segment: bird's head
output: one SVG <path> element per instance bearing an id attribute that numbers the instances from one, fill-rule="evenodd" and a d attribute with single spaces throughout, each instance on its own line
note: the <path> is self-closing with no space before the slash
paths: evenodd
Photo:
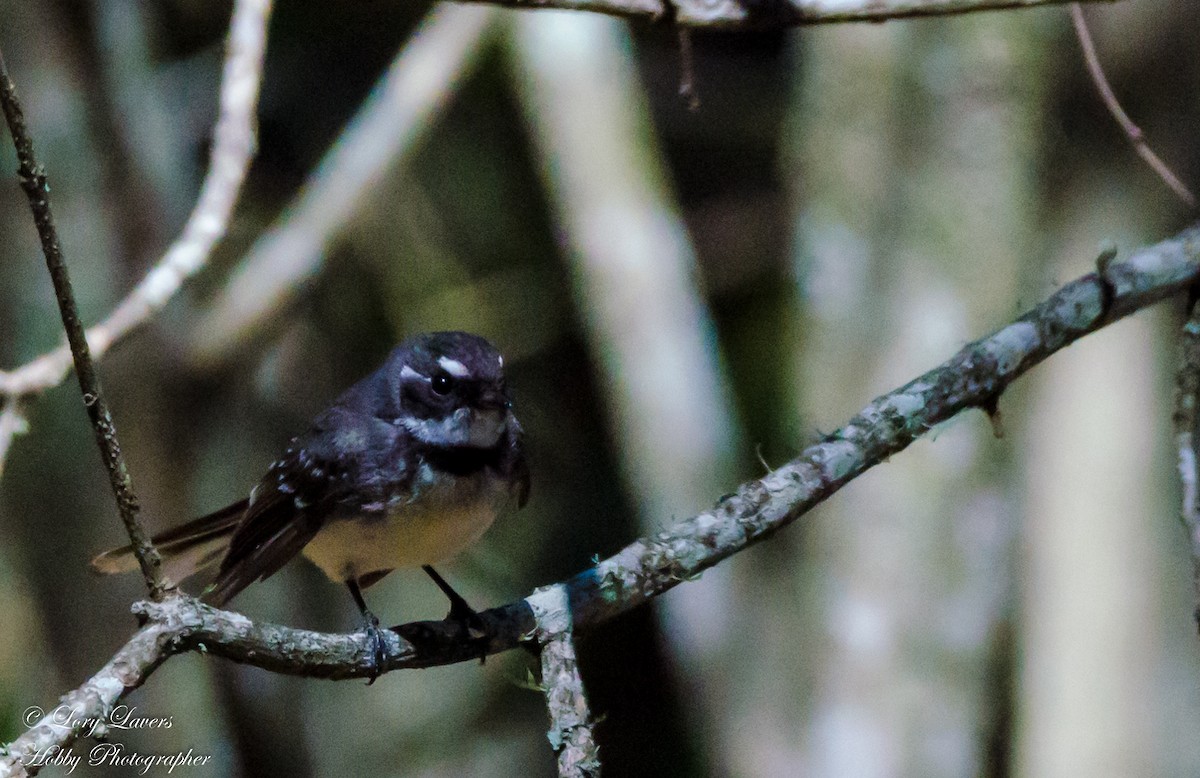
<path id="1" fill-rule="evenodd" d="M 415 438 L 428 445 L 438 447 L 492 448 L 499 443 L 509 422 L 511 405 L 505 380 L 503 358 L 494 346 L 482 337 L 464 332 L 436 332 L 416 336 L 399 345 L 389 358 L 387 369 L 388 384 L 398 402 L 399 414 L 395 421 L 405 427 Z"/>

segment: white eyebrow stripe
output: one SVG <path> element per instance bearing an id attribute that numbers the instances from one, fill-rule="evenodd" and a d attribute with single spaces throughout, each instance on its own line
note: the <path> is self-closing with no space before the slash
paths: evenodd
<path id="1" fill-rule="evenodd" d="M 455 377 L 462 378 L 469 375 L 469 370 L 459 361 L 443 356 L 438 359 L 438 363 L 446 372 Z"/>
<path id="2" fill-rule="evenodd" d="M 416 378 L 426 381 L 430 380 L 407 365 L 403 365 L 400 375 L 402 379 L 409 380 Z"/>

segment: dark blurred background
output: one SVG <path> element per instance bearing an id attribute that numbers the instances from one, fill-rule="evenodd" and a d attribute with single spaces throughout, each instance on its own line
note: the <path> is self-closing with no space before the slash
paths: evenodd
<path id="1" fill-rule="evenodd" d="M 502 348 L 532 453 L 533 499 L 445 572 L 478 608 L 514 600 L 710 503 L 843 423 L 875 396 L 930 368 L 1089 268 L 1106 242 L 1127 251 L 1185 226 L 1187 211 L 1138 160 L 1094 93 L 1063 7 L 783 33 L 693 34 L 698 111 L 679 96 L 682 63 L 674 30 L 581 15 L 372 0 L 335 4 L 279 0 L 271 25 L 259 118 L 260 147 L 229 232 L 212 263 L 158 318 L 104 361 L 101 371 L 148 524 L 160 529 L 241 498 L 294 433 L 409 333 L 449 327 L 478 331 Z M 1004 439 L 977 413 L 947 424 L 774 538 L 581 639 L 580 650 L 608 776 L 1179 775 L 1200 770 L 1200 659 L 1191 613 L 1186 537 L 1178 524 L 1168 421 L 1177 301 L 1100 333 L 1048 362 L 1003 398 Z M 183 225 L 205 171 L 230 3 L 0 0 L 0 43 L 26 103 L 85 319 L 97 322 L 144 274 Z M 213 754 L 199 775 L 554 775 L 542 695 L 523 686 L 534 659 L 517 651 L 486 662 L 387 675 L 372 686 L 288 678 L 191 654 L 170 661 L 126 701 L 143 715 L 173 717 L 173 728 L 113 734 L 133 752 Z M 142 594 L 139 578 L 94 579 L 86 561 L 123 537 L 75 388 L 68 383 L 38 398 L 6 464 L 0 495 L 0 741 L 14 738 L 29 705 L 47 706 L 101 666 L 135 628 L 127 606 Z M 310 269 L 252 317 L 232 301 L 267 296 L 241 268 L 265 254 L 261 237 L 305 217 L 297 203 L 329 172 L 320 160 L 371 140 L 342 134 L 355 114 L 376 116 L 372 133 L 389 134 L 388 114 L 366 98 L 411 40 L 448 52 L 436 67 L 463 70 L 443 102 L 369 184 Z M 1187 0 L 1143 0 L 1087 10 L 1102 60 L 1126 109 L 1184 181 L 1200 185 L 1200 6 Z M 56 311 L 24 199 L 12 176 L 0 189 L 0 365 L 16 367 L 60 342 Z M 358 617 L 345 592 L 299 561 L 233 603 L 251 617 L 320 630 L 355 630 Z M 372 607 L 388 624 L 443 615 L 443 596 L 419 573 L 398 572 L 370 591 Z M 16 169 L 6 141 L 0 171 Z M 264 277 L 288 277 L 268 261 Z"/>

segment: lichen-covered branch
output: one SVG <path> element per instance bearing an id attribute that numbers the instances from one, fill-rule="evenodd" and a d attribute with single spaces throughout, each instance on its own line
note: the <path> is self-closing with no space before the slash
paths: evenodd
<path id="1" fill-rule="evenodd" d="M 122 519 L 151 596 L 159 599 L 166 588 L 162 573 L 160 559 L 138 519 L 139 506 L 117 437 L 115 425 L 101 389 L 98 375 L 91 357 L 86 334 L 77 307 L 49 201 L 49 188 L 44 171 L 37 162 L 20 103 L 2 53 L 0 53 L 0 101 L 17 154 L 19 179 L 28 199 L 60 311 L 82 396 Z"/>
<path id="2" fill-rule="evenodd" d="M 1190 541 L 1196 602 L 1194 616 L 1200 626 L 1200 491 L 1200 463 L 1197 458 L 1197 408 L 1200 401 L 1200 305 L 1193 305 L 1179 336 L 1180 348 L 1180 363 L 1176 376 L 1176 393 L 1173 420 L 1181 485 L 1181 519 L 1188 533 Z"/>
<path id="3" fill-rule="evenodd" d="M 85 726 L 89 728 L 88 735 L 104 736 L 105 732 L 91 729 L 94 722 L 105 722 L 119 699 L 140 686 L 153 670 L 170 656 L 169 648 L 172 625 L 164 622 L 151 622 L 141 629 L 94 675 L 82 685 L 62 697 L 56 705 L 35 720 L 27 719 L 28 728 L 14 741 L 0 748 L 0 777 L 34 775 L 40 770 L 37 755 L 53 754 L 55 748 L 67 748 L 80 737 Z"/>
<path id="4" fill-rule="evenodd" d="M 236 0 L 226 45 L 218 112 L 208 170 L 197 202 L 181 233 L 145 277 L 105 320 L 86 331 L 93 360 L 101 359 L 113 345 L 144 324 L 172 298 L 186 280 L 205 267 L 214 248 L 224 235 L 256 147 L 256 116 L 271 5 L 271 0 Z M 49 352 L 11 372 L 0 371 L 0 395 L 15 397 L 41 392 L 62 382 L 72 365 L 72 355 L 66 346 Z"/>
<path id="5" fill-rule="evenodd" d="M 1015 379 L 1046 358 L 1084 336 L 1138 310 L 1182 292 L 1200 280 L 1200 224 L 1168 240 L 1136 251 L 1124 262 L 1103 263 L 1102 270 L 1069 283 L 1015 322 L 967 346 L 946 362 L 896 390 L 877 398 L 844 426 L 801 453 L 799 457 L 720 500 L 713 509 L 678 522 L 654 536 L 642 538 L 555 588 L 565 589 L 574 630 L 584 630 L 642 604 L 786 526 L 871 467 L 896 454 L 938 424 L 970 408 L 990 409 Z M 105 717 L 118 697 L 138 686 L 167 655 L 196 650 L 282 673 L 328 679 L 369 678 L 371 646 L 364 635 L 325 634 L 254 622 L 238 614 L 217 610 L 181 596 L 169 596 L 161 602 L 136 603 L 133 609 L 146 624 L 97 676 L 68 696 L 80 702 L 80 717 Z M 385 634 L 389 644 L 385 671 L 447 664 L 479 658 L 481 648 L 456 621 L 402 624 Z M 487 654 L 507 650 L 538 636 L 537 593 L 530 598 L 479 613 Z M 52 733 L 34 727 L 7 747 L 17 758 L 38 744 L 69 745 L 79 733 L 63 729 Z"/>
<path id="6" fill-rule="evenodd" d="M 541 647 L 541 683 L 551 720 L 548 738 L 557 755 L 559 775 L 563 778 L 598 778 L 601 770 L 598 747 L 593 732 L 594 724 L 579 668 L 573 638 L 573 621 L 568 590 L 564 585 L 556 584 L 536 591 L 526 599 L 533 612 L 536 625 L 535 636 Z"/>
<path id="7" fill-rule="evenodd" d="M 211 654 L 277 672 L 314 678 L 339 679 L 372 677 L 372 648 L 364 634 L 326 634 L 255 622 L 239 614 L 216 609 L 173 591 L 160 601 L 135 603 L 132 609 L 143 625 L 100 671 L 81 686 L 64 696 L 55 707 L 72 715 L 43 716 L 12 742 L 0 748 L 0 778 L 37 774 L 40 766 L 35 757 L 53 747 L 67 748 L 83 735 L 78 722 L 106 720 L 121 697 L 139 687 L 164 660 L 175 654 L 191 651 Z M 416 622 L 383 632 L 388 643 L 389 669 L 432 666 L 479 658 L 480 643 L 466 635 L 461 622 Z M 513 648 L 535 632 L 536 622 L 530 605 L 524 600 L 480 613 L 482 627 L 490 637 L 483 650 L 489 654 Z M 75 726 L 60 726 L 62 720 L 74 722 Z"/>
<path id="8" fill-rule="evenodd" d="M 952 15 L 994 10 L 1016 9 L 1065 4 L 1071 0 L 764 0 L 757 2 L 742 0 L 468 0 L 514 8 L 577 10 L 650 21 L 669 19 L 680 26 L 716 29 L 763 29 L 847 22 L 879 22 L 896 19 Z M 1083 0 L 1087 2 L 1110 2 L 1114 0 Z"/>

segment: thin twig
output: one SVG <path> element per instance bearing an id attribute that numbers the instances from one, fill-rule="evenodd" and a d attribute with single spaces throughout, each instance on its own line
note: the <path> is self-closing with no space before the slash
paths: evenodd
<path id="1" fill-rule="evenodd" d="M 902 451 L 918 437 L 967 409 L 984 408 L 1019 376 L 1078 339 L 1136 311 L 1190 288 L 1200 277 L 1200 223 L 1162 243 L 1139 250 L 1123 262 L 1108 264 L 1104 281 L 1094 273 L 1071 282 L 1015 322 L 967 346 L 947 362 L 873 402 L 839 430 L 759 480 L 748 482 L 707 512 L 677 522 L 659 534 L 641 539 L 565 582 L 574 631 L 585 630 L 644 603 L 787 526 L 873 466 Z M 80 701 L 76 718 L 105 720 L 117 700 L 140 684 L 169 655 L 189 651 L 212 654 L 272 671 L 315 678 L 365 678 L 375 673 L 372 645 L 365 635 L 324 634 L 253 622 L 240 614 L 217 610 L 186 597 L 170 596 L 163 601 L 135 603 L 134 611 L 145 624 L 96 676 L 65 699 Z M 388 647 L 385 670 L 434 666 L 478 659 L 481 647 L 460 621 L 415 622 L 384 632 Z M 537 635 L 538 622 L 528 598 L 479 613 L 487 655 L 511 649 Z M 50 744 L 67 748 L 79 733 L 47 725 L 35 725 L 6 747 L 12 766 Z M 18 763 L 6 773 L 0 760 L 0 777 L 24 768 Z"/>
<path id="2" fill-rule="evenodd" d="M 1158 157 L 1145 140 L 1143 131 L 1126 114 L 1115 95 L 1101 67 L 1080 3 L 1074 1 L 1069 8 L 1074 28 L 1080 43 L 1089 73 L 1106 107 L 1122 129 L 1138 154 L 1175 194 L 1190 207 L 1195 208 L 1196 199 L 1190 190 L 1178 179 L 1167 165 Z"/>
<path id="3" fill-rule="evenodd" d="M 80 319 L 49 202 L 49 187 L 43 170 L 36 160 L 21 106 L 3 56 L 0 51 L 0 100 L 17 154 L 19 179 L 28 199 L 56 295 L 83 398 L 110 481 L 119 511 L 151 596 L 156 599 L 161 597 L 166 587 L 162 575 L 160 558 L 138 520 L 139 505 L 121 451 L 112 417 L 101 390 L 99 379 L 92 361 L 84 328 Z"/>
<path id="4" fill-rule="evenodd" d="M 1200 305 L 1193 305 L 1179 336 L 1180 364 L 1176 377 L 1176 392 L 1173 419 L 1177 448 L 1179 474 L 1181 481 L 1181 519 L 1189 535 L 1192 559 L 1194 589 L 1196 595 L 1194 617 L 1200 627 L 1200 493 L 1200 464 L 1197 460 L 1197 409 L 1200 402 Z"/>
<path id="5" fill-rule="evenodd" d="M 765 0 L 758 2 L 743 0 L 467 0 L 471 2 L 523 9 L 559 9 L 592 12 L 653 23 L 669 17 L 674 24 L 696 28 L 719 29 L 777 29 L 808 25 L 854 22 L 882 22 L 887 20 L 965 14 L 991 10 L 1016 9 L 1065 4 L 1071 0 L 837 0 Z M 1111 2 L 1115 0 L 1086 0 L 1090 2 Z"/>
<path id="6" fill-rule="evenodd" d="M 227 39 L 218 111 L 208 169 L 198 200 L 180 235 L 143 279 L 105 320 L 88 330 L 88 342 L 95 360 L 102 358 L 113 345 L 144 324 L 171 299 L 185 281 L 206 266 L 216 244 L 223 238 L 256 147 L 256 114 L 261 81 L 271 0 L 236 0 Z M 73 363 L 69 349 L 61 346 L 8 373 L 0 371 L 0 395 L 21 396 L 43 391 L 61 383 Z"/>
<path id="7" fill-rule="evenodd" d="M 593 732 L 594 725 L 578 664 L 573 639 L 573 623 L 568 589 L 562 583 L 536 590 L 527 600 L 537 625 L 535 636 L 541 646 L 541 683 L 551 720 L 548 738 L 557 755 L 559 775 L 563 778 L 599 778 L 601 767 L 598 748 Z"/>

